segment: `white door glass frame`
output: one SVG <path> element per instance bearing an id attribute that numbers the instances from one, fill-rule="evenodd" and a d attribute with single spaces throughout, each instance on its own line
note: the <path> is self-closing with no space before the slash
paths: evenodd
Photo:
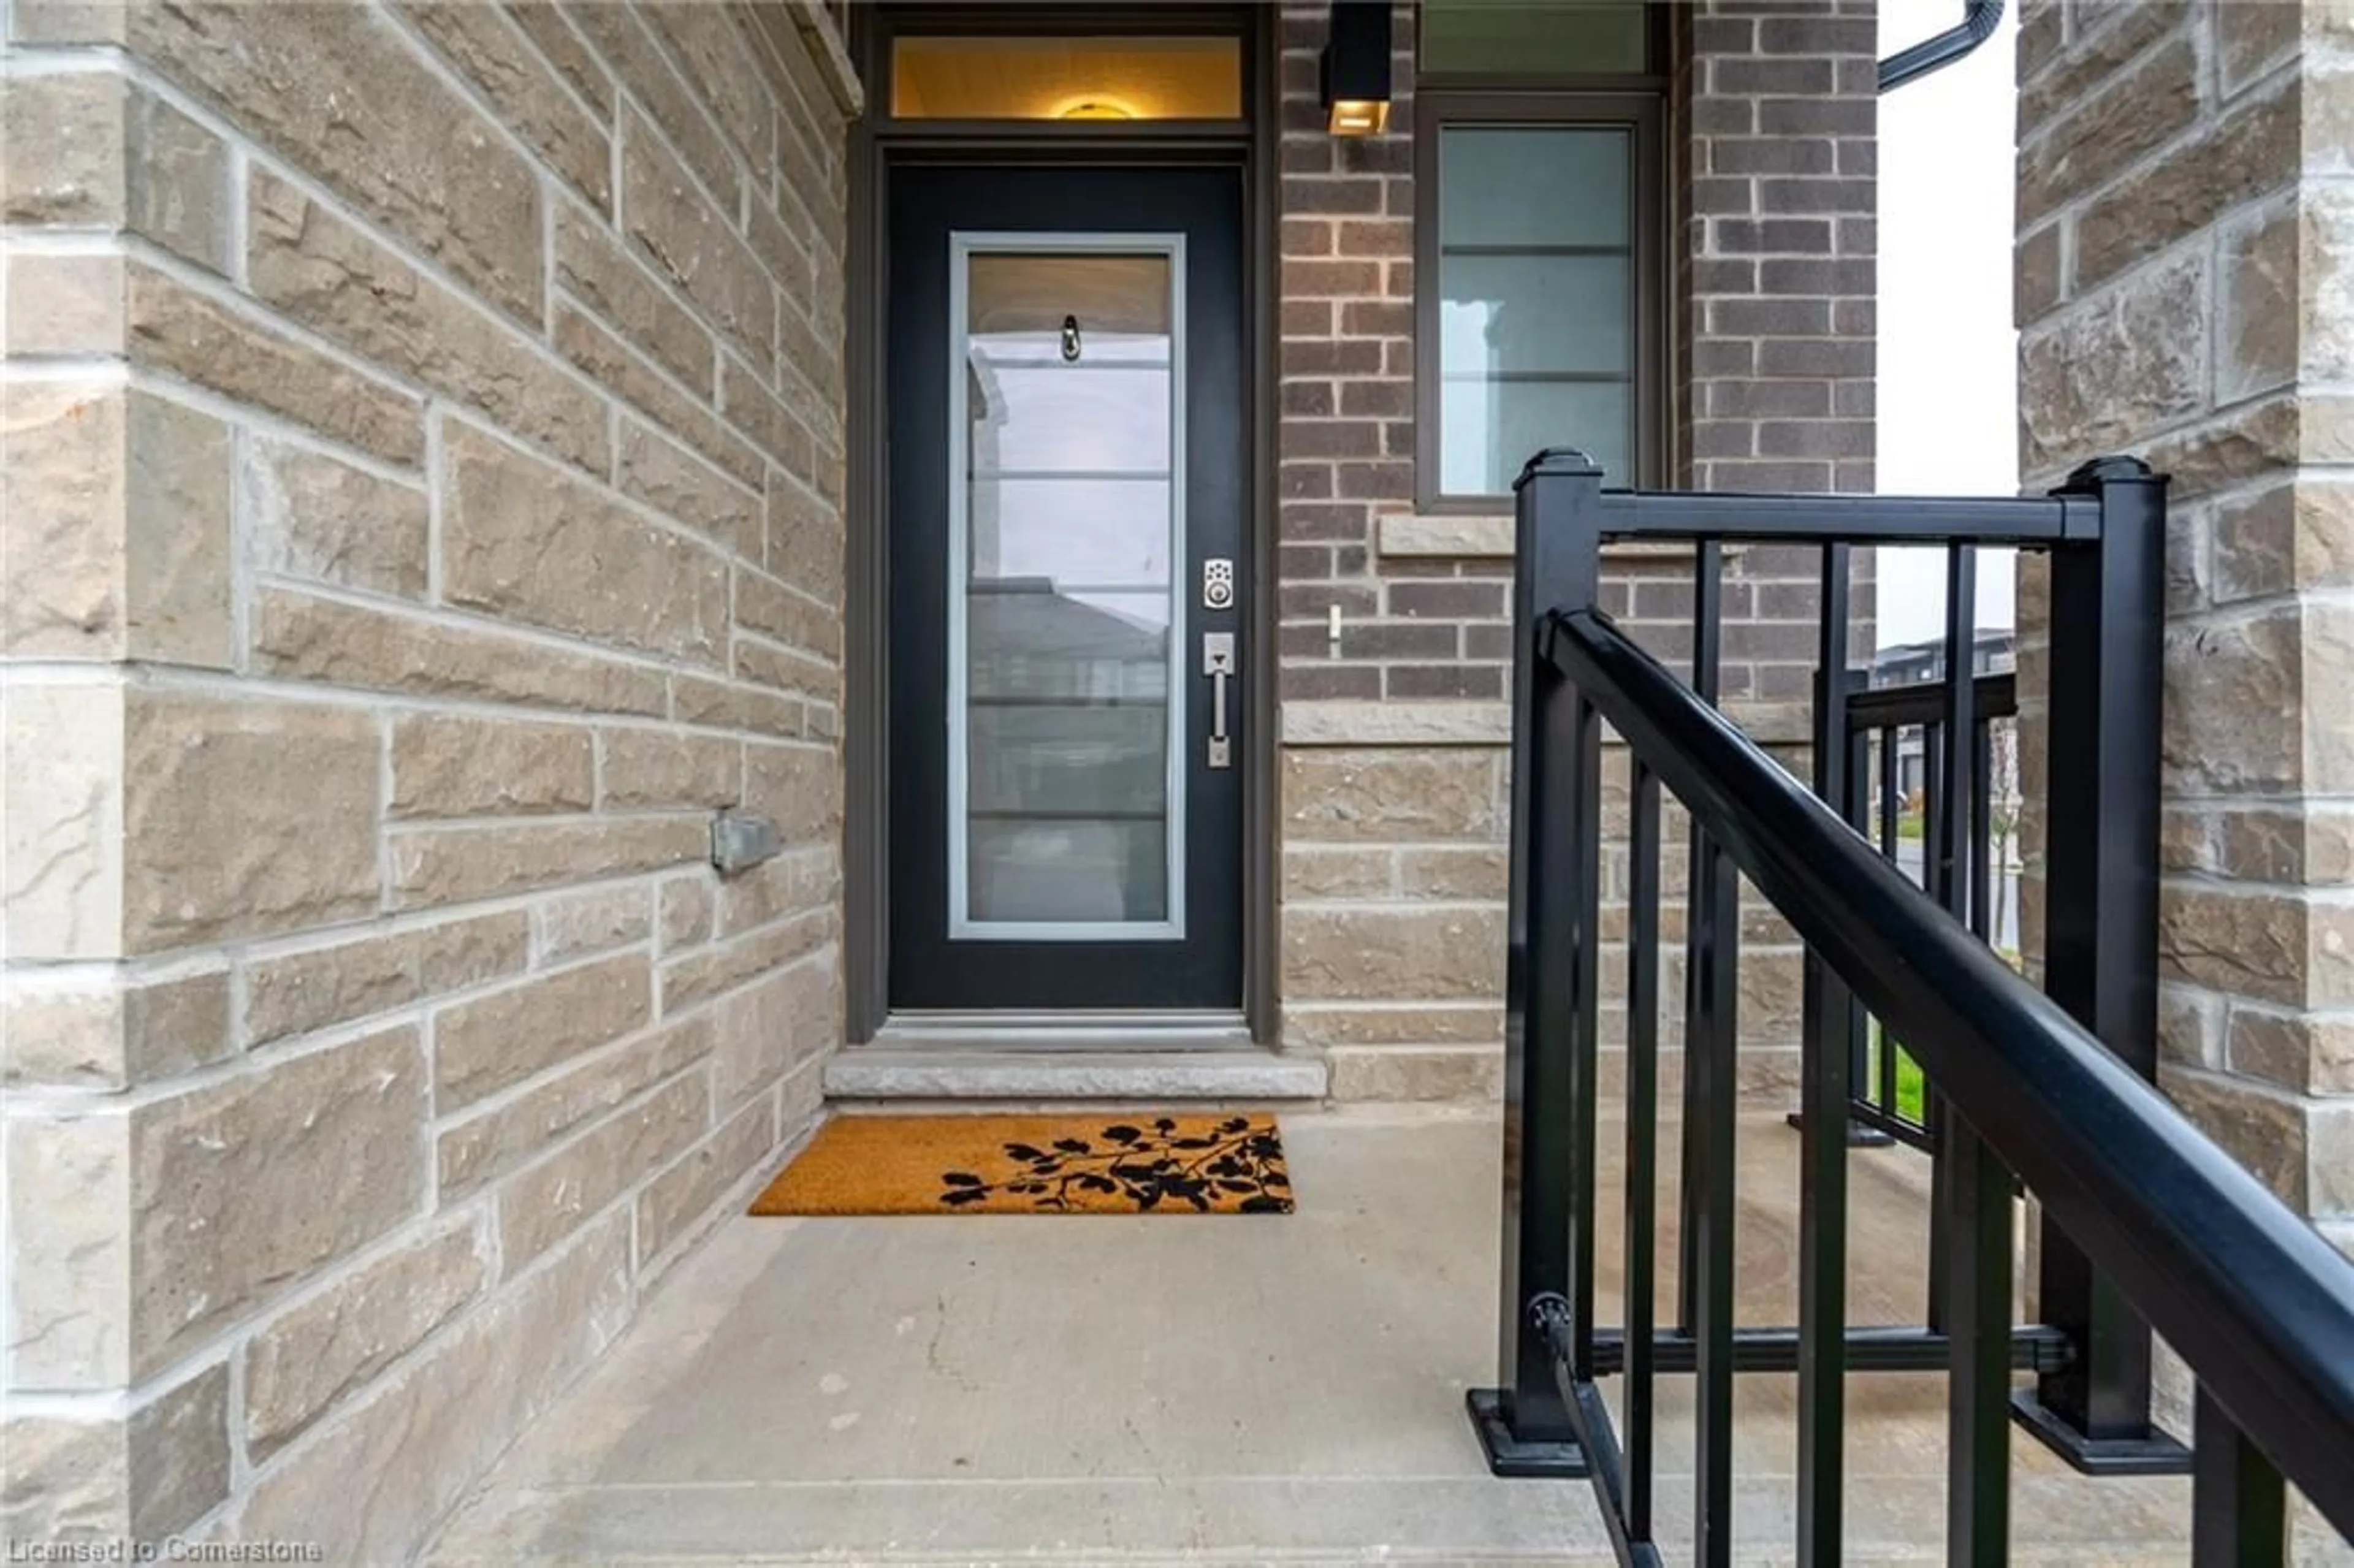
<path id="1" fill-rule="evenodd" d="M 1191 683 L 1187 654 L 1186 443 L 1185 235 L 1181 233 L 950 231 L 949 320 L 949 591 L 947 650 L 948 933 L 952 939 L 1013 941 L 1178 941 L 1186 937 L 1187 710 Z M 1168 260 L 1170 339 L 1169 532 L 1167 675 L 1164 802 L 1165 916 L 1159 921 L 1018 921 L 974 919 L 971 915 L 970 835 L 970 634 L 971 461 L 968 368 L 970 335 L 969 272 L 974 256 L 1003 254 L 1160 257 Z"/>

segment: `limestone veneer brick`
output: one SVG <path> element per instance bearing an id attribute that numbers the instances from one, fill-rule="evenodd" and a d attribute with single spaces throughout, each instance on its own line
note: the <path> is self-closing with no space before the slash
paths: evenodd
<path id="1" fill-rule="evenodd" d="M 6 1531 L 318 1539 L 330 1561 L 399 1561 L 486 1462 L 600 1351 L 719 1204 L 819 1113 L 817 1062 L 839 1043 L 844 122 L 832 27 L 695 6 L 647 23 L 632 6 L 289 6 L 22 0 L 9 5 L 0 196 L 6 246 L 4 658 L 37 662 L 0 682 L 8 1224 L 0 1395 L 38 1393 L 37 1414 L 9 1421 Z M 726 889 L 707 869 L 709 810 L 754 798 L 787 826 L 789 855 Z"/>

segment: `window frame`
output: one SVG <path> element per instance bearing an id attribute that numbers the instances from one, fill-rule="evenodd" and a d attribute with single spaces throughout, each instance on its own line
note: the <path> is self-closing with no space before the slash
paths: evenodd
<path id="1" fill-rule="evenodd" d="M 1441 417 L 1439 137 L 1446 129 L 1487 126 L 1626 129 L 1633 138 L 1631 260 L 1635 313 L 1632 396 L 1635 427 L 1631 472 L 1623 481 L 1639 489 L 1661 482 L 1668 388 L 1665 384 L 1668 291 L 1663 260 L 1663 152 L 1664 84 L 1655 78 L 1615 77 L 1540 90 L 1458 85 L 1443 77 L 1417 81 L 1415 101 L 1415 457 L 1416 509 L 1429 514 L 1494 515 L 1512 505 L 1510 493 L 1482 494 L 1447 493 L 1440 489 L 1443 441 Z"/>

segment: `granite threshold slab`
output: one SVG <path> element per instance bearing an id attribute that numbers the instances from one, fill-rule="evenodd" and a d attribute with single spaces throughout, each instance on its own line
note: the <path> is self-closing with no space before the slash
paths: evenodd
<path id="1" fill-rule="evenodd" d="M 1059 1045 L 1052 1048 L 1013 1050 L 945 1042 L 920 1045 L 873 1044 L 844 1049 L 825 1065 L 824 1093 L 834 1101 L 1023 1103 L 1097 1102 L 1144 1103 L 1187 1102 L 1236 1103 L 1321 1101 L 1327 1095 L 1328 1067 L 1321 1058 L 1280 1054 L 1259 1047 L 1187 1049 Z"/>

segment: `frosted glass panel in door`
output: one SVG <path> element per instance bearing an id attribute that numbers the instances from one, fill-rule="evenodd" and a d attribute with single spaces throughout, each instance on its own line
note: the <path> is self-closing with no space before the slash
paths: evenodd
<path id="1" fill-rule="evenodd" d="M 951 639 L 950 920 L 960 936 L 1083 939 L 1181 934 L 1182 783 L 1175 761 L 1178 562 L 1182 561 L 1179 249 L 1104 237 L 1070 236 L 963 249 L 957 362 L 955 592 L 961 634 Z"/>

